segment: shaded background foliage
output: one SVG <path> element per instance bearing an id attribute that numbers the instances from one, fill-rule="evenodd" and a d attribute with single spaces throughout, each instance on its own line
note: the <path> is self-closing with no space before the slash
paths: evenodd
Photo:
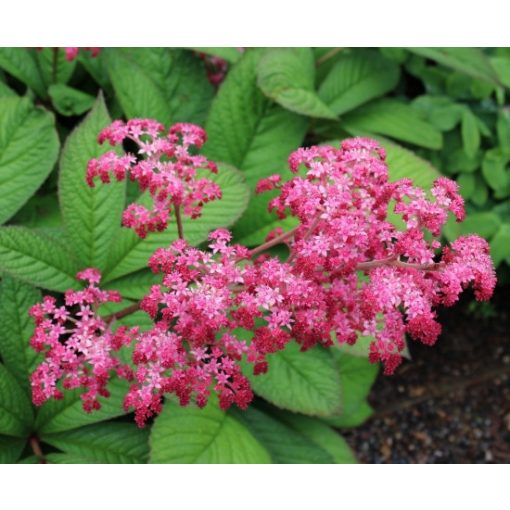
<path id="1" fill-rule="evenodd" d="M 108 149 L 96 143 L 98 131 L 115 118 L 152 117 L 167 125 L 183 121 L 204 125 L 209 137 L 204 153 L 221 164 L 217 180 L 223 190 L 224 200 L 206 205 L 203 217 L 184 226 L 189 243 L 199 246 L 213 227 L 230 226 L 237 241 L 250 246 L 259 245 L 274 226 L 293 227 L 292 219 L 280 221 L 266 211 L 267 197 L 254 196 L 255 182 L 276 172 L 288 176 L 287 155 L 299 146 L 334 142 L 357 134 L 378 138 L 387 150 L 391 178 L 409 177 L 425 188 L 441 173 L 456 178 L 467 202 L 468 218 L 462 225 L 449 224 L 445 234 L 450 239 L 464 233 L 477 233 L 489 239 L 501 282 L 508 282 L 510 258 L 510 110 L 506 103 L 510 84 L 510 51 L 503 49 L 445 48 L 383 48 L 379 49 L 303 48 L 258 49 L 214 48 L 104 48 L 96 58 L 81 50 L 77 60 L 67 62 L 62 49 L 0 48 L 0 222 L 0 325 L 0 462 L 7 462 L 104 463 L 145 462 L 221 462 L 334 463 L 355 462 L 355 456 L 336 429 L 360 426 L 373 412 L 366 399 L 379 368 L 367 361 L 368 338 L 360 338 L 356 345 L 325 349 L 317 347 L 303 354 L 294 343 L 271 358 L 268 375 L 250 377 L 257 399 L 248 411 L 220 411 L 213 398 L 206 409 L 182 408 L 169 399 L 162 414 L 147 429 L 139 430 L 121 408 L 126 382 L 115 380 L 100 412 L 84 414 L 78 392 L 67 392 L 63 401 L 49 402 L 37 410 L 30 403 L 29 375 L 38 360 L 27 344 L 33 329 L 26 310 L 41 298 L 41 289 L 56 295 L 75 285 L 74 272 L 85 266 L 97 266 L 105 276 L 106 287 L 120 290 L 127 304 L 142 297 L 156 280 L 145 265 L 152 251 L 176 238 L 174 231 L 152 234 L 144 241 L 120 226 L 120 215 L 126 204 L 144 199 L 131 183 L 105 187 L 87 188 L 84 177 L 87 161 Z M 228 72 L 219 87 L 208 82 L 204 54 L 226 59 Z M 149 327 L 151 321 L 140 311 L 118 322 Z"/>

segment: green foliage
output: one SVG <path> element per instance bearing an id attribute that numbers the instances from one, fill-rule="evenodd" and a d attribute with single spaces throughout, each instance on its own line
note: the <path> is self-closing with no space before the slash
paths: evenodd
<path id="1" fill-rule="evenodd" d="M 300 347 L 296 342 L 290 342 L 283 351 L 274 354 L 269 357 L 269 368 L 267 374 L 254 376 L 249 369 L 245 371 L 256 393 L 280 408 L 313 416 L 327 416 L 337 414 L 341 408 L 341 386 L 334 360 L 330 352 L 320 347 L 316 347 L 304 353 L 300 352 Z"/>
<path id="2" fill-rule="evenodd" d="M 53 115 L 41 108 L 34 107 L 28 98 L 9 97 L 0 97 L 0 223 L 3 223 L 14 215 L 36 191 L 48 176 L 54 166 L 57 159 L 59 148 L 59 143 Z"/>
<path id="3" fill-rule="evenodd" d="M 103 99 L 100 95 L 93 109 L 85 119 L 68 137 L 63 149 L 60 162 L 59 196 L 66 234 L 72 242 L 80 267 L 96 267 L 104 271 L 114 241 L 120 230 L 121 217 L 125 202 L 125 182 L 114 182 L 106 186 L 99 183 L 93 188 L 87 185 L 84 177 L 88 161 L 110 150 L 108 146 L 100 146 L 97 141 L 97 134 L 111 122 Z"/>
<path id="4" fill-rule="evenodd" d="M 198 464 L 209 463 L 227 464 L 232 463 L 270 463 L 270 457 L 266 449 L 233 414 L 222 411 L 218 406 L 216 399 L 212 398 L 209 403 L 203 410 L 191 406 L 184 408 L 179 406 L 173 402 L 167 401 L 162 412 L 156 419 L 151 433 L 150 444 L 151 450 L 150 463 L 194 463 Z"/>
<path id="5" fill-rule="evenodd" d="M 246 369 L 257 398 L 248 410 L 221 411 L 214 396 L 204 410 L 167 401 L 162 414 L 143 430 L 136 428 L 122 406 L 129 383 L 113 378 L 110 399 L 101 398 L 102 410 L 84 414 L 79 390 L 66 391 L 63 401 L 49 401 L 37 410 L 31 405 L 29 375 L 38 359 L 28 344 L 34 327 L 26 311 L 41 298 L 40 288 L 53 293 L 60 301 L 65 290 L 79 287 L 74 273 L 89 265 L 103 270 L 105 288 L 120 290 L 124 302 L 102 307 L 100 313 L 109 314 L 141 298 L 162 278 L 146 268 L 151 253 L 177 239 L 174 229 L 149 235 L 144 241 L 120 225 L 121 211 L 132 200 L 145 204 L 149 197 L 128 183 L 85 185 L 86 162 L 112 148 L 98 145 L 97 134 L 114 118 L 153 117 L 167 125 L 180 121 L 204 124 L 209 138 L 202 152 L 221 165 L 214 179 L 222 188 L 224 199 L 205 205 L 201 219 L 184 221 L 185 238 L 195 247 L 204 242 L 212 228 L 231 227 L 236 241 L 249 246 L 260 244 L 274 227 L 292 228 L 293 220 L 280 221 L 265 209 L 272 193 L 255 196 L 257 181 L 278 172 L 288 179 L 287 157 L 296 148 L 357 135 L 377 136 L 386 150 L 391 179 L 410 178 L 426 189 L 441 173 L 457 179 L 467 204 L 468 218 L 463 224 L 449 223 L 446 234 L 449 239 L 474 232 L 490 239 L 493 259 L 502 266 L 510 264 L 510 111 L 507 106 L 510 83 L 510 56 L 500 50 L 473 48 L 386 48 L 382 49 L 298 48 L 246 49 L 243 53 L 234 48 L 106 48 L 95 58 L 83 50 L 76 61 L 67 62 L 62 49 L 0 48 L 0 222 L 9 224 L 0 228 L 0 462 L 38 463 L 41 459 L 29 452 L 36 435 L 48 463 L 346 463 L 356 461 L 353 452 L 334 428 L 357 427 L 373 414 L 367 397 L 379 369 L 367 361 L 369 337 L 361 337 L 355 346 L 316 347 L 304 353 L 292 341 L 283 352 L 269 356 L 269 373 L 255 377 Z M 205 64 L 196 51 L 228 60 L 229 73 L 217 89 L 208 82 Z M 152 320 L 140 310 L 119 320 L 118 324 L 149 329 Z M 130 349 L 124 349 L 122 360 L 132 364 Z M 63 149 L 55 172 L 61 138 Z"/>

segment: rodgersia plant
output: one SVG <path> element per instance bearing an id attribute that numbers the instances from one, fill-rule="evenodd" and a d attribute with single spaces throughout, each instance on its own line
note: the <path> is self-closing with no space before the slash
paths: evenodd
<path id="1" fill-rule="evenodd" d="M 119 293 L 99 290 L 100 273 L 89 267 L 76 276 L 90 283 L 83 291 L 69 291 L 61 307 L 50 296 L 30 311 L 37 325 L 31 344 L 47 356 L 32 376 L 33 401 L 38 405 L 50 398 L 62 398 L 62 389 L 83 387 L 82 400 L 86 412 L 100 407 L 98 396 L 108 396 L 108 379 L 113 373 L 132 382 L 124 401 L 125 410 L 133 410 L 139 427 L 161 410 L 164 395 L 175 394 L 183 406 L 192 402 L 204 407 L 214 391 L 223 410 L 235 404 L 244 410 L 254 397 L 248 380 L 241 370 L 241 360 L 247 360 L 256 375 L 268 371 L 268 356 L 284 349 L 289 342 L 297 342 L 304 351 L 316 345 L 355 344 L 360 335 L 371 335 L 370 361 L 384 363 L 385 373 L 392 374 L 401 361 L 405 335 L 431 346 L 442 332 L 435 313 L 439 305 L 452 306 L 465 288 L 472 285 L 477 300 L 489 300 L 497 281 L 486 241 L 475 235 L 463 237 L 443 248 L 438 238 L 450 212 L 461 222 L 464 218 L 464 205 L 455 182 L 443 177 L 436 180 L 429 194 L 404 179 L 390 183 L 384 150 L 371 139 L 354 138 L 344 141 L 339 148 L 320 146 L 299 149 L 288 157 L 294 177 L 285 183 L 278 174 L 260 181 L 256 191 L 279 190 L 268 206 L 282 219 L 289 215 L 298 219 L 298 226 L 286 232 L 279 228 L 270 233 L 265 243 L 252 249 L 233 243 L 230 231 L 221 229 L 210 232 L 207 251 L 188 245 L 180 214 L 198 218 L 205 203 L 221 198 L 221 189 L 203 174 L 217 171 L 216 165 L 195 152 L 207 139 L 204 130 L 191 124 L 176 124 L 168 131 L 154 120 L 116 121 L 100 133 L 98 141 L 119 145 L 127 138 L 138 145 L 138 154 L 119 155 L 111 151 L 89 162 L 86 179 L 90 186 L 130 177 L 152 196 L 152 210 L 133 203 L 125 210 L 122 223 L 144 238 L 149 232 L 165 230 L 174 218 L 179 239 L 154 251 L 148 266 L 162 278 L 137 305 L 107 316 L 100 316 L 100 304 L 121 299 Z M 139 307 L 154 321 L 149 331 L 116 326 L 116 320 Z M 287 244 L 290 254 L 285 262 L 265 252 L 277 244 Z M 133 348 L 132 365 L 123 364 L 118 351 L 127 345 Z M 398 229 L 387 217 L 391 211 L 402 219 L 406 228 Z"/>

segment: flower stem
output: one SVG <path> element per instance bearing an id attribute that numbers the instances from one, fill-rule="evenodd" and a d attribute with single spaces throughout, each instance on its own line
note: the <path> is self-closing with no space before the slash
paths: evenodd
<path id="1" fill-rule="evenodd" d="M 133 313 L 139 310 L 139 306 L 140 304 L 141 303 L 137 302 L 127 306 L 127 307 L 116 312 L 103 317 L 103 320 L 107 323 L 105 324 L 110 324 L 112 321 L 117 320 Z"/>
<path id="2" fill-rule="evenodd" d="M 176 205 L 174 206 L 178 235 L 179 239 L 184 239 L 183 225 L 180 210 L 180 206 Z"/>
<path id="3" fill-rule="evenodd" d="M 274 246 L 279 244 L 293 236 L 297 230 L 298 230 L 299 226 L 297 226 L 292 229 L 281 235 L 271 240 L 266 242 L 251 250 L 250 251 L 250 257 L 257 255 L 266 250 Z"/>
<path id="4" fill-rule="evenodd" d="M 388 258 L 370 261 L 359 263 L 356 267 L 357 270 L 369 270 L 378 267 L 387 266 L 391 266 L 410 269 L 415 269 L 427 271 L 432 271 L 437 270 L 442 268 L 444 264 L 441 262 L 437 263 L 427 264 L 409 263 L 401 261 L 395 257 L 388 257 Z"/>
<path id="5" fill-rule="evenodd" d="M 34 435 L 30 437 L 29 443 L 35 456 L 36 456 L 39 461 L 39 463 L 45 464 L 47 462 L 40 445 L 39 440 L 37 436 Z"/>

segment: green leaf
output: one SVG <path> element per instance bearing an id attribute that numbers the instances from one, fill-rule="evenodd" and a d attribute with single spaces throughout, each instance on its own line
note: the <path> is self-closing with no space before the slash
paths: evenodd
<path id="1" fill-rule="evenodd" d="M 67 116 L 74 116 L 81 115 L 91 109 L 95 101 L 94 96 L 63 84 L 54 84 L 49 87 L 48 91 L 54 107 L 61 114 Z"/>
<path id="2" fill-rule="evenodd" d="M 503 109 L 498 113 L 497 126 L 497 131 L 499 146 L 502 151 L 506 155 L 510 155 L 510 111 Z"/>
<path id="3" fill-rule="evenodd" d="M 0 436 L 0 464 L 11 464 L 16 463 L 20 457 L 25 446 L 26 442 L 26 438 L 16 438 L 5 436 Z"/>
<path id="4" fill-rule="evenodd" d="M 7 370 L 3 364 L 0 364 L 0 434 L 18 437 L 26 437 L 31 428 L 33 420 L 32 408 L 29 400 L 26 394 L 16 381 L 13 375 Z"/>
<path id="5" fill-rule="evenodd" d="M 0 49 L 0 67 L 32 89 L 36 94 L 42 98 L 46 98 L 46 89 L 37 62 L 35 51 L 27 48 L 17 47 L 4 47 Z"/>
<path id="6" fill-rule="evenodd" d="M 240 59 L 242 55 L 242 51 L 240 49 L 231 47 L 217 47 L 213 48 L 209 47 L 195 47 L 191 49 L 197 52 L 221 58 L 232 64 L 236 63 Z"/>
<path id="7" fill-rule="evenodd" d="M 141 430 L 133 423 L 125 423 L 106 422 L 95 424 L 69 431 L 51 434 L 42 434 L 41 440 L 61 450 L 68 455 L 83 459 L 83 463 L 122 464 L 143 463 L 147 462 L 149 451 L 148 441 L 149 433 L 148 429 Z"/>
<path id="8" fill-rule="evenodd" d="M 115 92 L 124 112 L 128 118 L 143 117 L 154 118 L 165 124 L 180 122 L 189 122 L 201 124 L 204 120 L 214 93 L 212 85 L 208 82 L 203 62 L 189 51 L 164 48 L 122 48 L 108 51 L 108 69 Z"/>
<path id="9" fill-rule="evenodd" d="M 74 429 L 127 414 L 123 408 L 123 400 L 129 388 L 129 383 L 123 380 L 117 379 L 112 379 L 108 385 L 108 389 L 111 393 L 109 398 L 99 398 L 102 408 L 91 413 L 86 413 L 83 409 L 79 389 L 73 390 L 65 390 L 63 400 L 51 400 L 47 402 L 40 407 L 37 414 L 35 423 L 37 431 L 41 434 L 46 434 L 64 431 Z"/>
<path id="10" fill-rule="evenodd" d="M 474 175 L 470 174 L 460 174 L 457 179 L 457 183 L 460 187 L 460 191 L 464 199 L 467 200 L 472 196 L 475 190 L 476 182 Z"/>
<path id="11" fill-rule="evenodd" d="M 121 293 L 123 298 L 138 300 L 145 296 L 149 291 L 152 285 L 160 284 L 162 280 L 161 275 L 152 273 L 149 269 L 144 269 L 109 282 L 103 287 L 107 289 L 116 290 Z"/>
<path id="12" fill-rule="evenodd" d="M 183 227 L 186 240 L 192 245 L 196 245 L 206 240 L 209 232 L 214 229 L 228 226 L 235 222 L 245 209 L 249 198 L 249 190 L 245 183 L 244 177 L 239 171 L 225 164 L 219 164 L 218 174 L 214 174 L 204 171 L 201 175 L 218 183 L 222 190 L 223 195 L 222 199 L 204 205 L 202 216 L 196 220 L 192 220 L 187 217 L 183 217 Z M 142 240 L 130 229 L 123 228 L 117 237 L 110 253 L 108 268 L 105 277 L 105 281 L 110 281 L 146 267 L 150 257 L 157 248 L 168 245 L 177 238 L 175 223 L 171 223 L 166 231 L 159 233 L 152 233 Z M 138 202 L 145 205 L 151 203 L 150 198 L 146 192 Z"/>
<path id="13" fill-rule="evenodd" d="M 111 122 L 103 99 L 100 95 L 93 109 L 85 119 L 69 136 L 63 149 L 60 165 L 59 195 L 65 228 L 74 248 L 80 267 L 96 267 L 104 271 L 115 238 L 120 229 L 122 211 L 125 204 L 125 182 L 113 182 L 107 185 L 98 182 L 93 189 L 87 185 L 85 178 L 88 161 L 110 150 L 108 146 L 100 146 L 97 141 L 98 133 Z"/>
<path id="14" fill-rule="evenodd" d="M 357 416 L 361 408 L 366 407 L 366 399 L 377 375 L 379 369 L 378 365 L 370 363 L 366 357 L 353 356 L 337 350 L 333 350 L 333 354 L 336 360 L 341 385 L 342 405 L 342 412 L 334 417 L 329 417 L 324 420 L 329 424 L 338 427 L 349 426 L 353 416 Z"/>
<path id="15" fill-rule="evenodd" d="M 433 126 L 442 131 L 448 131 L 454 128 L 460 121 L 464 110 L 463 106 L 454 102 L 449 97 L 441 96 L 424 95 L 419 97 L 412 102 L 412 106 L 423 113 L 427 121 L 430 122 Z"/>
<path id="16" fill-rule="evenodd" d="M 35 53 L 41 76 L 47 88 L 52 84 L 59 83 L 64 84 L 68 82 L 72 75 L 76 66 L 76 60 L 68 61 L 65 57 L 65 52 L 63 48 L 43 48 Z"/>
<path id="17" fill-rule="evenodd" d="M 471 159 L 475 157 L 480 145 L 480 133 L 476 116 L 467 107 L 462 114 L 461 131 L 463 146 L 467 156 Z"/>
<path id="18" fill-rule="evenodd" d="M 315 63 L 312 48 L 281 48 L 268 50 L 259 61 L 257 69 L 258 78 L 257 82 L 264 94 L 278 103 L 285 108 L 300 114 L 315 117 L 331 119 L 335 119 L 336 115 L 319 97 L 314 89 L 315 79 Z"/>
<path id="19" fill-rule="evenodd" d="M 466 219 L 461 223 L 458 224 L 458 235 L 466 235 L 475 233 L 487 239 L 492 237 L 499 229 L 501 225 L 501 219 L 496 213 L 489 211 L 485 212 L 473 213 L 467 215 Z"/>
<path id="20" fill-rule="evenodd" d="M 510 88 L 510 58 L 500 57 L 494 57 L 489 60 L 499 79 L 506 87 Z"/>
<path id="21" fill-rule="evenodd" d="M 245 411 L 234 410 L 233 413 L 268 450 L 274 463 L 283 464 L 330 464 L 334 463 L 333 456 L 308 437 L 297 430 L 291 428 L 275 417 L 252 406 Z"/>
<path id="22" fill-rule="evenodd" d="M 150 463 L 183 463 L 206 464 L 243 464 L 252 463 L 259 464 L 272 462 L 266 450 L 240 421 L 230 414 L 219 409 L 216 398 L 212 397 L 204 409 L 189 406 L 181 407 L 174 403 L 169 401 L 165 403 L 162 413 L 157 417 L 152 428 L 150 440 L 151 453 L 150 458 Z"/>
<path id="23" fill-rule="evenodd" d="M 498 148 L 494 149 L 491 149 L 486 152 L 482 164 L 482 173 L 488 185 L 494 190 L 503 190 L 508 186 L 509 178 L 506 168 L 506 165 L 508 161 L 508 157 L 503 154 Z"/>
<path id="24" fill-rule="evenodd" d="M 286 178 L 291 176 L 287 163 L 288 155 L 301 144 L 306 132 L 308 122 L 304 117 L 291 113 L 272 103 L 261 93 L 256 84 L 256 68 L 260 55 L 258 51 L 250 50 L 244 54 L 239 62 L 232 68 L 212 104 L 206 127 L 208 134 L 208 141 L 204 147 L 204 151 L 211 159 L 230 163 L 243 172 L 252 191 L 252 196 L 248 208 L 234 227 L 235 240 L 247 245 L 258 244 L 263 241 L 268 232 L 273 229 L 278 219 L 267 211 L 267 203 L 272 194 L 253 195 L 256 184 L 260 179 L 275 173 L 282 173 Z"/>
<path id="25" fill-rule="evenodd" d="M 451 68 L 472 77 L 484 80 L 496 85 L 500 84 L 497 74 L 494 71 L 489 60 L 480 48 L 407 48 L 412 52 L 428 59 L 434 60 L 438 63 Z"/>
<path id="26" fill-rule="evenodd" d="M 5 272 L 23 281 L 43 288 L 62 292 L 77 285 L 74 277 L 77 270 L 73 257 L 69 252 L 65 243 L 57 238 L 41 234 L 23 227 L 0 227 L 0 270 Z"/>
<path id="27" fill-rule="evenodd" d="M 386 59 L 374 51 L 360 51 L 346 55 L 341 55 L 339 59 L 321 85 L 318 94 L 325 104 L 337 115 L 341 115 L 356 108 L 372 99 L 379 97 L 390 91 L 397 85 L 400 75 L 400 69 L 398 65 Z"/>
<path id="28" fill-rule="evenodd" d="M 503 224 L 498 231 L 494 236 L 490 242 L 491 254 L 492 258 L 496 267 L 504 260 L 507 260 L 510 255 L 510 224 Z"/>
<path id="29" fill-rule="evenodd" d="M 342 123 L 342 127 L 354 134 L 379 134 L 430 149 L 440 149 L 442 145 L 442 133 L 429 123 L 422 119 L 419 112 L 408 105 L 392 99 L 382 99 L 371 102 L 344 116 Z"/>
<path id="30" fill-rule="evenodd" d="M 30 397 L 31 393 L 29 377 L 40 358 L 30 346 L 30 339 L 34 330 L 34 324 L 28 313 L 29 309 L 35 304 L 41 301 L 41 293 L 36 288 L 4 275 L 0 284 L 0 354 L 6 366 L 14 376 L 19 384 Z"/>
<path id="31" fill-rule="evenodd" d="M 0 79 L 0 97 L 15 97 L 18 95 L 13 90 Z"/>
<path id="32" fill-rule="evenodd" d="M 300 352 L 300 346 L 295 342 L 290 342 L 283 351 L 268 356 L 269 368 L 267 374 L 254 376 L 249 368 L 245 371 L 256 393 L 275 405 L 281 408 L 314 416 L 326 416 L 339 413 L 341 406 L 341 390 L 340 381 L 334 360 L 330 352 L 320 347 L 316 347 L 305 352 Z"/>
<path id="33" fill-rule="evenodd" d="M 331 455 L 335 463 L 340 464 L 353 463 L 357 462 L 356 458 L 344 438 L 338 433 L 320 421 L 306 416 L 285 412 L 277 412 L 276 416 L 294 430 L 299 432 L 322 448 Z"/>
<path id="34" fill-rule="evenodd" d="M 58 156 L 59 142 L 55 126 L 54 116 L 41 108 L 35 108 L 27 98 L 11 97 L 0 97 L 0 223 L 3 223 L 14 215 L 27 201 L 43 183 L 53 168 Z"/>

